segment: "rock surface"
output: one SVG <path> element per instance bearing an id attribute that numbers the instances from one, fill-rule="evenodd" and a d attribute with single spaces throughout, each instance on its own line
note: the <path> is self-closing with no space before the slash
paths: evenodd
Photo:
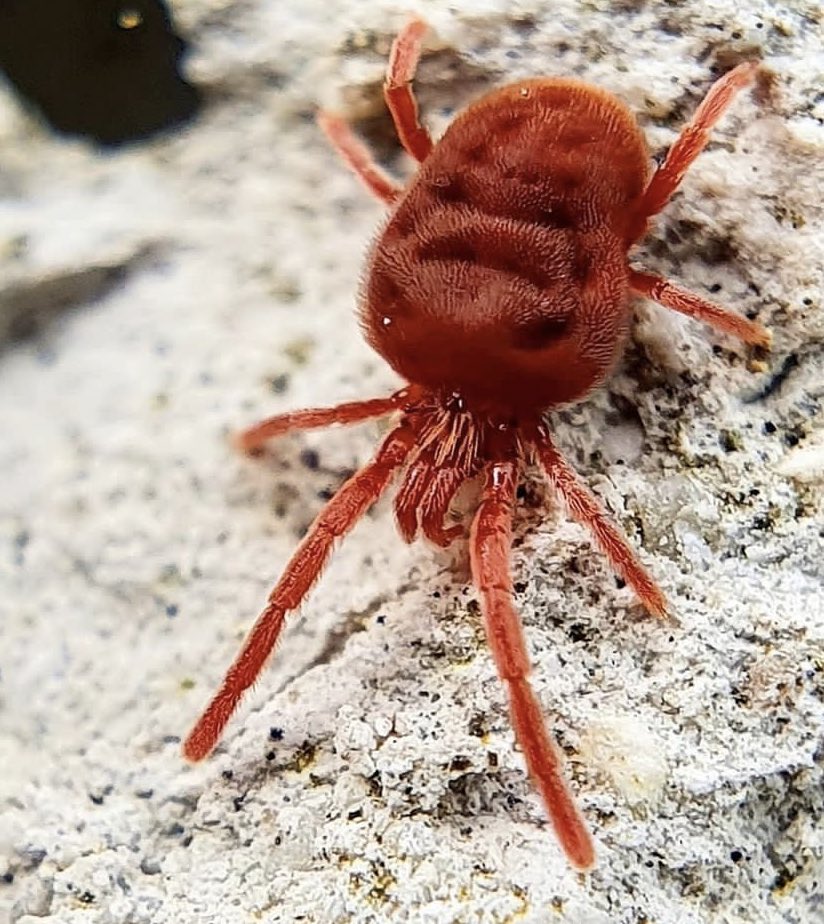
<path id="1" fill-rule="evenodd" d="M 108 154 L 50 135 L 7 94 L 0 97 L 0 431 L 0 920 L 148 924 L 279 922 L 765 922 L 823 921 L 824 558 L 822 416 L 824 365 L 822 18 L 818 4 L 589 2 L 305 2 L 301 3 L 191 0 L 174 10 L 195 51 L 188 70 L 207 102 L 199 121 L 171 137 Z M 554 416 L 558 442 L 629 533 L 670 598 L 678 625 L 653 624 L 535 479 L 520 500 L 513 567 L 538 690 L 599 847 L 599 867 L 585 878 L 568 870 L 525 777 L 462 559 L 398 540 L 384 501 L 342 546 L 213 758 L 197 768 L 183 765 L 179 741 L 215 686 L 292 549 L 323 501 L 371 451 L 376 426 L 284 438 L 260 462 L 236 457 L 224 439 L 228 430 L 277 411 L 387 393 L 397 383 L 361 340 L 352 312 L 363 254 L 382 212 L 327 148 L 311 117 L 319 103 L 350 116 L 390 169 L 408 174 L 381 103 L 380 84 L 391 37 L 413 7 L 433 24 L 417 87 L 426 119 L 436 132 L 472 96 L 508 79 L 545 72 L 579 76 L 615 91 L 636 110 L 654 151 L 665 148 L 717 73 L 745 58 L 763 58 L 775 79 L 739 98 L 637 256 L 638 262 L 770 324 L 776 336 L 768 371 L 753 372 L 741 346 L 649 304 L 638 305 L 632 343 L 616 376 L 582 405 Z"/>

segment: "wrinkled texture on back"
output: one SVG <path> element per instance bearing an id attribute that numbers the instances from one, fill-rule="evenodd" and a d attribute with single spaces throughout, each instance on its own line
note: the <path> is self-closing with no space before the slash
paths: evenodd
<path id="1" fill-rule="evenodd" d="M 578 398 L 606 376 L 623 342 L 627 324 L 626 227 L 634 201 L 645 188 L 649 162 L 644 142 L 631 113 L 618 100 L 595 88 L 574 81 L 541 79 L 518 83 L 493 92 L 468 108 L 452 123 L 403 196 L 375 248 L 364 294 L 363 319 L 369 341 L 401 375 L 418 384 L 459 392 L 476 406 L 508 413 L 531 412 Z"/>

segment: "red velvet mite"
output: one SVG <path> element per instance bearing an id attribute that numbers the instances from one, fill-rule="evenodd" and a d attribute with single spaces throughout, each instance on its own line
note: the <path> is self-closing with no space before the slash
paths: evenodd
<path id="1" fill-rule="evenodd" d="M 666 615 L 665 597 L 616 526 L 556 448 L 545 412 L 582 398 L 609 375 L 626 342 L 633 295 L 641 295 L 757 346 L 769 346 L 769 330 L 629 263 L 628 253 L 678 187 L 683 175 L 708 141 L 708 132 L 757 71 L 756 63 L 741 63 L 714 84 L 661 163 L 654 169 L 642 134 L 628 107 L 607 92 L 582 82 L 555 77 L 524 80 L 490 92 L 464 110 L 435 144 L 420 123 L 411 85 L 427 26 L 413 19 L 393 43 L 384 92 L 401 143 L 421 167 L 405 188 L 386 176 L 340 118 L 323 112 L 318 121 L 334 146 L 372 192 L 388 205 L 390 214 L 368 260 L 359 316 L 367 341 L 408 384 L 391 396 L 275 416 L 240 434 L 239 445 L 249 452 L 281 433 L 393 414 L 398 420 L 372 460 L 346 482 L 319 515 L 286 568 L 223 683 L 184 743 L 185 757 L 199 761 L 211 752 L 245 691 L 255 681 L 277 642 L 286 614 L 299 606 L 319 575 L 337 539 L 343 537 L 400 472 L 394 511 L 402 538 L 410 542 L 419 532 L 444 547 L 464 533 L 458 525 L 447 525 L 452 497 L 465 481 L 481 477 L 484 486 L 470 532 L 471 568 L 497 670 L 508 691 L 512 722 L 530 774 L 570 863 L 584 870 L 596 859 L 592 838 L 564 780 L 559 756 L 528 680 L 530 664 L 513 598 L 509 559 L 515 494 L 522 466 L 538 463 L 573 518 L 586 525 L 614 568 L 654 616 Z"/>

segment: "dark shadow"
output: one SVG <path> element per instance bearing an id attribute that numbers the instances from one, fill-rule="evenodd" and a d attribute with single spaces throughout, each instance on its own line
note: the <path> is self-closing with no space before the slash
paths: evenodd
<path id="1" fill-rule="evenodd" d="M 105 146 L 144 139 L 186 121 L 196 113 L 200 103 L 198 91 L 183 78 L 179 69 L 187 45 L 175 32 L 163 0 L 0 0 L 0 68 L 25 102 L 34 107 L 54 129 L 69 134 L 86 136 Z"/>

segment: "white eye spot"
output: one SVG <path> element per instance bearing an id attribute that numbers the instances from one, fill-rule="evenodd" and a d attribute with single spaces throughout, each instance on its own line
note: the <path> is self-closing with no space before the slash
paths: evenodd
<path id="1" fill-rule="evenodd" d="M 529 96 L 529 90 L 524 87 L 520 89 L 520 96 L 524 98 L 528 98 Z"/>
<path id="2" fill-rule="evenodd" d="M 382 319 L 382 323 L 384 327 L 389 327 L 393 323 L 393 319 L 385 315 Z"/>

